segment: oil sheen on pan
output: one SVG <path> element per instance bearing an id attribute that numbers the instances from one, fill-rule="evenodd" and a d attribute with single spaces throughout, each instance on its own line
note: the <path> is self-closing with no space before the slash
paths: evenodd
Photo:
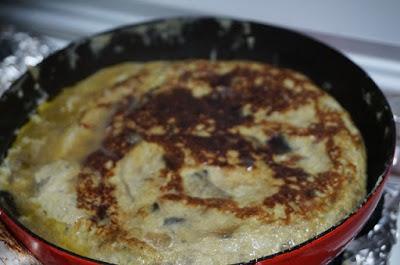
<path id="1" fill-rule="evenodd" d="M 301 73 L 251 61 L 224 61 L 187 60 L 120 64 L 102 70 L 71 87 L 66 88 L 55 98 L 39 107 L 36 113 L 20 131 L 1 168 L 1 188 L 13 196 L 20 221 L 40 236 L 64 248 L 87 257 L 118 264 L 225 264 L 248 261 L 290 248 L 311 238 L 339 222 L 359 206 L 366 193 L 366 156 L 362 138 L 345 110 L 330 96 Z"/>

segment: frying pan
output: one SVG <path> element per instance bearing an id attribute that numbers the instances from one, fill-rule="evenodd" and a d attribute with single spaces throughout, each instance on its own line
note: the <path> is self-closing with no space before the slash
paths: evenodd
<path id="1" fill-rule="evenodd" d="M 383 94 L 365 72 L 343 55 L 326 45 L 301 34 L 286 29 L 255 23 L 226 18 L 203 17 L 199 18 L 187 17 L 158 20 L 119 28 L 84 39 L 74 43 L 50 56 L 37 66 L 24 74 L 0 99 L 0 161 L 4 158 L 8 149 L 15 138 L 15 131 L 25 123 L 40 101 L 47 97 L 51 99 L 64 87 L 71 85 L 104 67 L 126 61 L 177 60 L 191 58 L 220 59 L 246 59 L 269 63 L 276 66 L 290 68 L 304 73 L 335 98 L 350 114 L 364 139 L 367 151 L 368 194 L 362 204 L 352 214 L 330 229 L 299 245 L 276 254 L 241 263 L 242 264 L 274 265 L 287 264 L 326 264 L 341 252 L 345 246 L 361 229 L 375 208 L 380 197 L 392 163 L 395 146 L 395 126 L 391 110 Z M 69 252 L 50 243 L 31 232 L 18 221 L 12 198 L 2 195 L 0 202 L 1 211 L 0 218 L 14 235 L 18 239 L 41 261 L 46 264 L 105 264 Z"/>

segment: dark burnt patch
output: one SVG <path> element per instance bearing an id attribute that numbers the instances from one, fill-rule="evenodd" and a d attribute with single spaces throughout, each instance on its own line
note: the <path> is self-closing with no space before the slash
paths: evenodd
<path id="1" fill-rule="evenodd" d="M 285 138 L 280 134 L 276 134 L 278 135 L 275 135 L 268 140 L 267 143 L 272 152 L 279 155 L 287 153 L 291 151 L 291 149 L 288 143 Z"/>
<path id="2" fill-rule="evenodd" d="M 158 203 L 156 202 L 154 202 L 151 207 L 151 211 L 154 212 L 156 212 L 160 210 L 160 207 Z"/>
<path id="3" fill-rule="evenodd" d="M 185 218 L 177 217 L 169 217 L 165 219 L 164 218 L 163 224 L 164 226 L 168 226 L 180 224 L 185 222 L 186 220 Z"/>
<path id="4" fill-rule="evenodd" d="M 170 150 L 167 154 L 163 156 L 163 158 L 168 169 L 175 171 L 179 169 L 183 163 L 183 153 L 179 151 L 181 150 L 178 148 L 169 148 L 173 150 Z"/>

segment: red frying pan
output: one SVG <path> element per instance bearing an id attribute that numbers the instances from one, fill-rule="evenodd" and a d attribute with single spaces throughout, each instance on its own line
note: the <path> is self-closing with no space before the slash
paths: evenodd
<path id="1" fill-rule="evenodd" d="M 350 113 L 354 122 L 361 132 L 366 145 L 368 160 L 368 193 L 362 205 L 349 216 L 336 225 L 306 242 L 284 251 L 250 261 L 244 260 L 242 264 L 278 265 L 289 264 L 326 264 L 341 252 L 349 241 L 358 233 L 370 216 L 382 194 L 382 190 L 392 163 L 395 145 L 395 129 L 393 117 L 389 106 L 381 91 L 365 72 L 339 52 L 317 41 L 298 33 L 281 28 L 255 23 L 223 18 L 172 18 L 123 27 L 84 39 L 74 43 L 50 56 L 37 66 L 36 74 L 25 73 L 0 99 L 0 159 L 4 158 L 14 138 L 14 131 L 26 122 L 30 113 L 35 109 L 44 91 L 53 97 L 59 93 L 62 88 L 72 84 L 88 76 L 101 68 L 124 61 L 176 60 L 190 58 L 246 59 L 264 62 L 278 66 L 295 69 L 309 76 L 316 84 L 325 89 Z M 1 219 L 13 234 L 40 260 L 45 264 L 105 264 L 75 254 L 56 246 L 39 237 L 21 224 L 16 217 L 12 198 L 4 193 L 0 193 Z M 36 83 L 41 89 L 32 89 Z"/>

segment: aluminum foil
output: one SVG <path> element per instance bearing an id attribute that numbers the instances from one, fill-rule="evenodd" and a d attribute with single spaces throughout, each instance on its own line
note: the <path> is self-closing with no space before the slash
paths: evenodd
<path id="1" fill-rule="evenodd" d="M 13 81 L 19 77 L 22 73 L 26 71 L 28 67 L 31 67 L 42 61 L 46 56 L 60 47 L 53 41 L 49 39 L 18 31 L 11 27 L 6 26 L 4 27 L 0 27 L 0 95 L 10 86 Z"/>
<path id="2" fill-rule="evenodd" d="M 400 182 L 391 181 L 385 188 L 382 216 L 370 231 L 366 234 L 352 241 L 346 248 L 342 256 L 341 261 L 335 260 L 331 264 L 352 265 L 384 265 L 388 264 L 388 260 L 391 250 L 397 239 L 397 222 L 400 199 Z M 0 27 L 0 96 L 11 84 L 11 83 L 30 67 L 35 65 L 50 53 L 61 47 L 56 43 L 49 39 L 18 31 L 11 27 Z M 26 265 L 31 264 L 40 264 L 32 255 L 13 238 L 0 222 L 0 262 L 7 265 L 16 264 Z"/>
<path id="3" fill-rule="evenodd" d="M 389 264 L 389 258 L 392 247 L 397 242 L 397 223 L 400 199 L 400 183 L 390 182 L 385 186 L 384 203 L 382 212 L 382 216 L 371 230 L 367 234 L 352 241 L 347 247 L 343 254 L 343 265 L 384 265 Z"/>
<path id="4" fill-rule="evenodd" d="M 6 229 L 2 223 L 0 223 L 0 264 L 9 265 L 40 265 L 41 263 L 34 258 L 31 254 L 12 237 Z"/>

